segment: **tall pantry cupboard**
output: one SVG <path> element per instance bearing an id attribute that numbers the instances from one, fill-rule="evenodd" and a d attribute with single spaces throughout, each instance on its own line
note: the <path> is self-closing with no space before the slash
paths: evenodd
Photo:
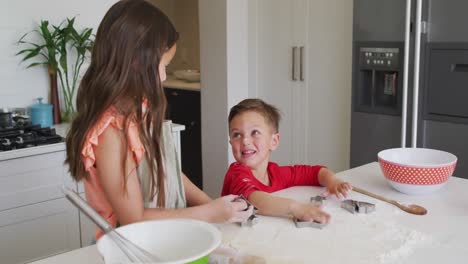
<path id="1" fill-rule="evenodd" d="M 249 86 L 254 88 L 253 94 L 278 107 L 282 113 L 282 120 L 280 124 L 280 147 L 273 153 L 272 160 L 281 164 L 303 163 L 308 164 L 320 163 L 338 171 L 348 168 L 349 160 L 350 102 L 351 92 L 352 48 L 352 1 L 344 0 L 257 0 L 249 2 L 249 20 L 248 24 L 249 36 Z"/>

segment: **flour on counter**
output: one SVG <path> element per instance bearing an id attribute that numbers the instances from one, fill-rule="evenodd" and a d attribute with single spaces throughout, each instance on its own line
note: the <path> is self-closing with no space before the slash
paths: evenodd
<path id="1" fill-rule="evenodd" d="M 399 229 L 394 226 L 391 230 L 392 234 L 389 235 L 394 236 L 396 240 L 400 242 L 400 246 L 388 252 L 382 254 L 378 256 L 379 263 L 394 263 L 399 260 L 410 255 L 417 247 L 421 247 L 432 242 L 433 239 L 431 237 L 414 230 L 405 230 Z"/>
<path id="2" fill-rule="evenodd" d="M 384 214 L 373 213 L 369 214 L 351 214 L 343 209 L 337 207 L 325 209 L 333 216 L 331 223 L 322 230 L 318 229 L 296 228 L 292 219 L 268 217 L 260 217 L 258 224 L 250 228 L 242 228 L 237 225 L 226 225 L 220 226 L 223 233 L 223 243 L 247 254 L 263 256 L 268 263 L 334 263 L 338 264 L 347 263 L 378 263 L 383 264 L 398 263 L 401 259 L 409 256 L 414 252 L 433 240 L 431 236 L 409 228 L 388 221 Z M 380 205 L 376 204 L 377 210 Z"/>

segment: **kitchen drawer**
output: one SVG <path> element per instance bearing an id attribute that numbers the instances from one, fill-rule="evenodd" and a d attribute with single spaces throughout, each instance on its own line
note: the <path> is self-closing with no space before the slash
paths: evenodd
<path id="1" fill-rule="evenodd" d="M 64 198 L 49 201 L 21 207 L 0 212 L 0 249 L 1 263 L 8 264 L 28 262 L 79 248 L 80 242 L 78 210 Z"/>
<path id="2" fill-rule="evenodd" d="M 62 186 L 65 185 L 76 190 L 76 185 L 68 175 L 63 164 L 65 157 L 65 151 L 60 151 L 38 155 L 29 156 L 8 160 L 0 161 L 0 211 L 59 198 L 64 196 L 61 190 Z"/>

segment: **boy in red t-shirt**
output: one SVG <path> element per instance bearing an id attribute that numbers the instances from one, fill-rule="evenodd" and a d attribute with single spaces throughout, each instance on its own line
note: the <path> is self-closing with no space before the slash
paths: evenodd
<path id="1" fill-rule="evenodd" d="M 346 197 L 348 191 L 352 188 L 350 184 L 338 179 L 334 173 L 323 166 L 317 165 L 313 166 L 305 165 L 281 166 L 269 161 L 271 152 L 277 148 L 279 143 L 279 133 L 278 129 L 280 117 L 279 111 L 274 106 L 270 105 L 259 99 L 246 99 L 231 108 L 229 116 L 229 134 L 233 155 L 237 162 L 231 164 L 225 176 L 222 195 L 234 194 L 246 197 L 258 210 L 259 214 L 274 216 L 286 216 L 291 215 L 296 218 L 305 221 L 315 221 L 323 223 L 329 223 L 330 215 L 312 204 L 304 204 L 290 199 L 277 197 L 269 194 L 289 187 L 303 185 L 324 186 L 328 189 L 324 196 L 335 195 L 340 199 Z"/>

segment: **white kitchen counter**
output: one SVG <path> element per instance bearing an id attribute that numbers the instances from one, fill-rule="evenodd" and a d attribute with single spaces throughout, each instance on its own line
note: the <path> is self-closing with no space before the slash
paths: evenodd
<path id="1" fill-rule="evenodd" d="M 352 214 L 339 207 L 339 202 L 335 197 L 326 201 L 325 210 L 332 214 L 332 222 L 322 230 L 310 228 L 297 229 L 289 218 L 259 216 L 259 223 L 251 228 L 242 228 L 235 224 L 220 225 L 224 243 L 236 248 L 242 252 L 265 257 L 268 263 L 373 263 L 414 263 L 419 264 L 464 263 L 468 258 L 468 191 L 468 180 L 452 177 L 444 188 L 433 194 L 424 196 L 410 196 L 397 192 L 388 185 L 381 172 L 377 162 L 339 173 L 339 177 L 348 181 L 356 186 L 401 202 L 420 204 L 428 210 L 428 214 L 424 216 L 410 215 L 394 206 L 357 193 L 350 193 L 350 199 L 370 202 L 376 204 L 376 211 L 370 214 Z M 35 264 L 76 263 L 103 263 L 95 246 L 91 246 L 35 262 Z M 318 187 L 301 186 L 280 191 L 275 194 L 306 202 L 313 196 L 320 194 L 325 189 Z"/>
<path id="2" fill-rule="evenodd" d="M 188 82 L 178 79 L 172 75 L 168 75 L 166 81 L 163 82 L 163 86 L 166 88 L 173 88 L 185 90 L 194 91 L 200 91 L 201 88 L 200 83 L 201 82 Z"/>
<path id="3" fill-rule="evenodd" d="M 58 143 L 46 145 L 27 148 L 0 152 L 0 161 L 15 159 L 30 156 L 38 155 L 43 154 L 65 150 L 65 142 L 60 142 L 62 143 Z"/>

